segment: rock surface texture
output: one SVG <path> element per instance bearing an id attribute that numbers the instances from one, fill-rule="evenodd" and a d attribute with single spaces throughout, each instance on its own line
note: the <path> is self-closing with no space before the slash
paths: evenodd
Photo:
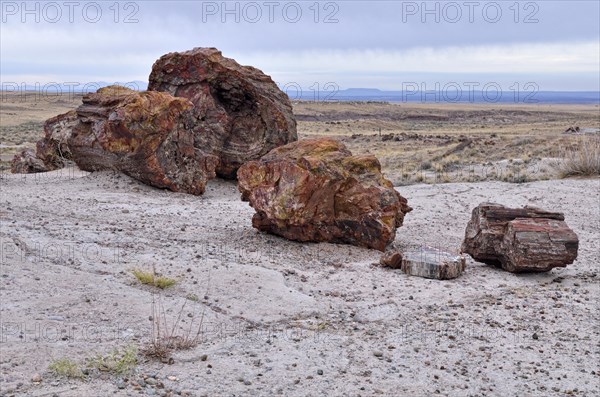
<path id="1" fill-rule="evenodd" d="M 194 136 L 187 127 L 194 117 L 190 109 L 194 106 L 187 100 L 159 92 L 139 92 L 116 86 L 110 86 L 99 90 L 95 93 L 84 96 L 83 103 L 76 111 L 79 122 L 74 127 L 68 143 L 73 159 L 82 170 L 89 171 L 112 169 L 120 171 L 151 186 L 199 195 L 203 193 L 208 179 L 214 177 L 218 158 L 202 151 L 195 146 Z"/>
<path id="2" fill-rule="evenodd" d="M 472 217 L 467 226 L 462 247 L 462 251 L 469 254 L 476 260 L 492 265 L 499 266 L 510 272 L 544 272 L 556 267 L 563 267 L 572 263 L 577 258 L 578 246 L 578 237 L 566 224 L 562 213 L 547 211 L 532 207 L 519 208 L 515 209 L 492 203 L 482 203 L 473 210 Z"/>
<path id="3" fill-rule="evenodd" d="M 442 280 L 453 279 L 459 277 L 465 269 L 466 264 L 464 256 L 460 255 L 456 255 L 430 248 L 424 248 L 420 250 L 404 252 L 401 264 L 401 270 L 405 273 L 409 275 Z"/>
<path id="4" fill-rule="evenodd" d="M 14 157 L 11 166 L 12 173 L 30 173 L 45 172 L 63 168 L 72 157 L 68 144 L 68 140 L 71 134 L 73 128 L 78 122 L 75 110 L 51 118 L 46 121 L 44 125 L 44 137 L 37 142 L 35 151 L 31 149 L 25 149 Z"/>
<path id="5" fill-rule="evenodd" d="M 355 156 L 342 144 L 332 139 L 317 139 L 295 142 L 275 149 L 259 160 L 247 163 L 238 170 L 238 185 L 244 199 L 257 211 L 252 220 L 255 228 L 298 241 L 345 243 L 382 250 L 394 240 L 396 228 L 402 225 L 405 214 L 412 210 L 405 199 L 393 188 L 392 183 L 381 175 L 379 160 L 372 156 Z"/>
<path id="6" fill-rule="evenodd" d="M 53 170 L 62 168 L 66 165 L 67 161 L 72 160 L 72 154 L 68 145 L 68 141 L 72 133 L 74 126 L 78 124 L 77 113 L 74 110 L 54 117 L 47 120 L 44 125 L 45 137 L 36 143 L 36 154 L 44 163 L 49 170 Z"/>
<path id="7" fill-rule="evenodd" d="M 174 96 L 189 99 L 193 104 L 193 123 L 189 126 L 194 132 L 194 145 L 221 159 L 216 173 L 221 177 L 234 179 L 239 166 L 251 160 L 257 160 L 274 148 L 297 140 L 296 123 L 289 98 L 277 86 L 270 77 L 254 67 L 240 65 L 234 60 L 222 56 L 221 52 L 214 48 L 198 48 L 186 52 L 166 54 L 155 62 L 149 80 L 149 90 L 166 92 Z"/>
<path id="8" fill-rule="evenodd" d="M 25 174 L 32 173 L 45 172 L 49 171 L 49 170 L 40 158 L 37 157 L 36 153 L 32 148 L 23 149 L 23 150 L 14 156 L 11 162 L 11 172 L 14 173 Z"/>
<path id="9" fill-rule="evenodd" d="M 402 254 L 399 250 L 395 249 L 391 249 L 384 252 L 380 259 L 380 265 L 386 267 L 394 269 L 400 269 L 402 264 L 402 258 L 403 260 Z"/>

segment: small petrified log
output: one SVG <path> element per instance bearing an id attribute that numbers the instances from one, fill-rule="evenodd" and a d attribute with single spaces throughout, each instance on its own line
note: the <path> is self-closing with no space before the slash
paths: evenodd
<path id="1" fill-rule="evenodd" d="M 573 262 L 577 258 L 578 240 L 576 235 L 566 224 L 562 213 L 546 211 L 535 207 L 516 208 L 508 208 L 499 204 L 487 203 L 482 203 L 472 211 L 472 217 L 467 226 L 462 247 L 462 251 L 471 255 L 475 260 L 488 264 L 501 267 L 505 270 L 512 272 L 548 271 L 555 267 L 563 267 Z"/>
<path id="2" fill-rule="evenodd" d="M 466 264 L 464 256 L 460 255 L 456 255 L 438 250 L 429 248 L 424 248 L 420 250 L 404 252 L 401 265 L 401 270 L 405 273 L 409 275 L 442 280 L 453 279 L 459 277 L 464 271 Z"/>
<path id="3" fill-rule="evenodd" d="M 49 170 L 41 159 L 37 157 L 36 153 L 32 148 L 23 149 L 23 150 L 14 156 L 11 162 L 11 172 L 14 173 L 24 174 L 44 172 Z"/>

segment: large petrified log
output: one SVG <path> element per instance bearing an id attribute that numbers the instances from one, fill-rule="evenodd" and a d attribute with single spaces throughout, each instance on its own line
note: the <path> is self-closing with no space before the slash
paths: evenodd
<path id="1" fill-rule="evenodd" d="M 219 159 L 195 147 L 194 136 L 187 127 L 192 121 L 192 103 L 183 98 L 175 98 L 168 94 L 159 92 L 137 92 L 117 85 L 99 89 L 97 93 L 84 96 L 82 105 L 76 110 L 79 121 L 68 140 L 73 159 L 82 170 L 89 171 L 112 169 L 120 171 L 151 186 L 194 194 L 203 194 L 207 180 L 215 176 L 215 169 Z"/>
<path id="2" fill-rule="evenodd" d="M 214 48 L 197 48 L 186 52 L 166 54 L 156 61 L 149 78 L 149 90 L 167 92 L 174 96 L 188 98 L 194 105 L 192 111 L 194 115 L 193 124 L 189 126 L 194 132 L 195 145 L 216 156 L 221 160 L 216 172 L 220 177 L 235 179 L 238 167 L 250 160 L 256 160 L 274 148 L 297 140 L 296 123 L 289 98 L 277 86 L 270 77 L 254 67 L 240 65 L 234 60 L 222 56 L 221 52 Z"/>
<path id="3" fill-rule="evenodd" d="M 405 200 L 381 174 L 379 161 L 373 156 L 354 156 L 343 144 L 330 139 L 316 139 L 295 142 L 275 149 L 259 160 L 247 163 L 238 170 L 238 185 L 244 199 L 256 210 L 253 220 L 253 227 L 293 240 L 302 241 L 345 243 L 383 250 L 395 237 L 395 230 L 402 225 L 405 214 L 412 210 Z"/>
<path id="4" fill-rule="evenodd" d="M 548 271 L 555 267 L 564 267 L 576 260 L 578 249 L 578 237 L 566 224 L 562 213 L 547 211 L 532 207 L 519 208 L 515 209 L 492 203 L 482 203 L 472 211 L 472 217 L 467 226 L 462 247 L 462 251 L 469 254 L 476 260 L 489 264 L 501 267 L 509 272 L 539 272 Z"/>

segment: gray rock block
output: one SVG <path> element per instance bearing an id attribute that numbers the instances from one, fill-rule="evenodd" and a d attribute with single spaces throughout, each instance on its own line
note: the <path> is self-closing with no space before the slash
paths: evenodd
<path id="1" fill-rule="evenodd" d="M 404 252 L 402 261 L 401 270 L 405 273 L 409 275 L 442 280 L 458 278 L 463 272 L 466 266 L 465 258 L 461 255 L 456 255 L 442 251 L 430 248 L 424 248 L 420 250 Z"/>

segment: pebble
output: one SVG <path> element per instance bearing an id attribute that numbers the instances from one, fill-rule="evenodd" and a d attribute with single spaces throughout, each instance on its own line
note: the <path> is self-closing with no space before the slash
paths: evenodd
<path id="1" fill-rule="evenodd" d="M 145 379 L 145 383 L 148 385 L 155 385 L 157 383 L 156 379 L 150 377 Z"/>
<path id="2" fill-rule="evenodd" d="M 383 355 L 384 354 L 380 351 L 374 351 L 373 354 L 375 357 L 382 357 Z"/>
<path id="3" fill-rule="evenodd" d="M 248 385 L 247 386 L 252 384 L 252 382 L 248 380 L 244 380 L 244 385 Z"/>
<path id="4" fill-rule="evenodd" d="M 31 381 L 35 383 L 39 383 L 42 382 L 42 378 L 40 374 L 38 373 L 36 373 L 32 376 Z"/>
<path id="5" fill-rule="evenodd" d="M 116 382 L 116 385 L 118 389 L 125 389 L 126 385 L 124 381 L 122 379 L 118 379 Z"/>
<path id="6" fill-rule="evenodd" d="M 323 370 L 322 369 L 318 369 L 317 372 L 318 375 L 323 375 Z"/>

